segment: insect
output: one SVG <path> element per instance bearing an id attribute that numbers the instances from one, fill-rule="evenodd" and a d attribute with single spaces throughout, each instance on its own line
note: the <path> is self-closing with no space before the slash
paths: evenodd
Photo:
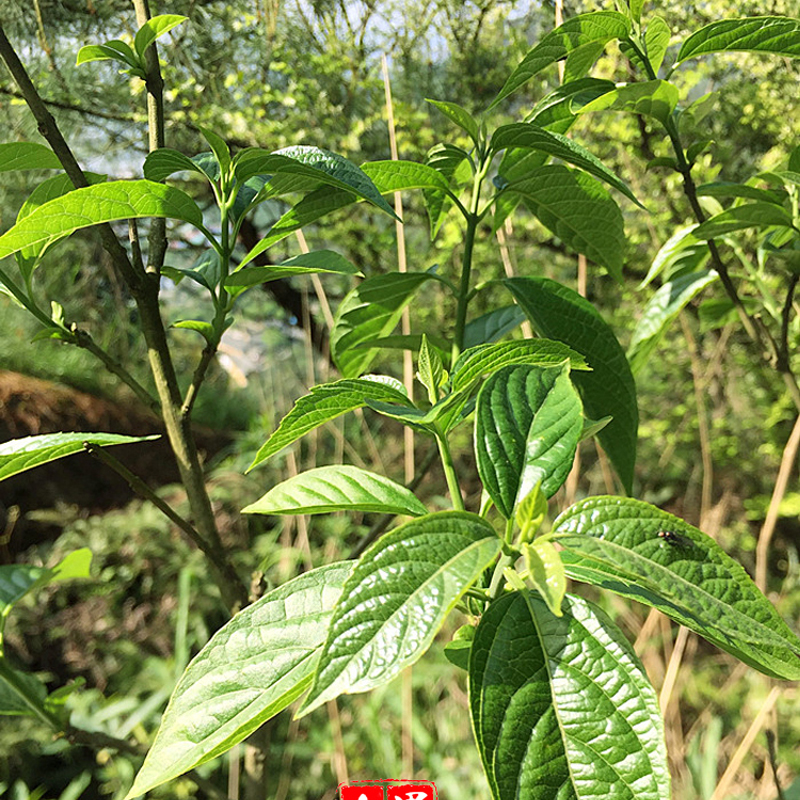
<path id="1" fill-rule="evenodd" d="M 657 535 L 658 537 L 672 546 L 680 548 L 686 548 L 692 545 L 692 541 L 688 538 L 672 531 L 660 530 Z"/>

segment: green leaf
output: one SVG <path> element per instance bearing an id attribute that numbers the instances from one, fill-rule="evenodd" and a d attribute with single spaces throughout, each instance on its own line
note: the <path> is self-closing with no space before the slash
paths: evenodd
<path id="1" fill-rule="evenodd" d="M 644 0 L 627 0 L 631 15 L 631 17 L 638 25 L 641 20 L 641 12 L 644 4 Z"/>
<path id="2" fill-rule="evenodd" d="M 342 255 L 333 251 L 324 249 L 301 254 L 288 259 L 277 265 L 244 267 L 249 261 L 243 260 L 237 270 L 226 279 L 225 285 L 231 287 L 247 287 L 296 275 L 331 273 L 354 275 L 360 275 L 358 268 Z"/>
<path id="3" fill-rule="evenodd" d="M 735 231 L 753 227 L 776 225 L 792 227 L 792 216 L 781 207 L 772 203 L 756 202 L 732 208 L 715 215 L 696 227 L 692 233 L 696 239 L 712 239 Z"/>
<path id="4" fill-rule="evenodd" d="M 472 514 L 457 511 L 431 514 L 412 521 L 386 534 L 364 553 L 346 583 L 332 620 L 313 686 L 298 714 L 302 715 L 340 694 L 363 692 L 386 683 L 415 661 L 427 650 L 444 619 L 462 595 L 499 553 L 501 543 L 493 529 L 486 521 Z"/>
<path id="5" fill-rule="evenodd" d="M 630 22 L 625 15 L 615 12 L 593 12 L 572 17 L 540 40 L 538 44 L 531 49 L 509 77 L 498 95 L 488 108 L 492 108 L 543 69 L 565 58 L 573 51 L 588 44 L 604 45 L 613 40 L 627 36 L 631 28 Z"/>
<path id="6" fill-rule="evenodd" d="M 653 71 L 653 73 L 657 74 L 662 64 L 670 43 L 671 36 L 671 32 L 669 27 L 663 18 L 657 16 L 650 19 L 644 34 L 644 40 L 647 56 Z"/>
<path id="7" fill-rule="evenodd" d="M 650 300 L 645 308 L 633 334 L 628 351 L 628 358 L 633 374 L 637 374 L 649 359 L 667 329 L 683 308 L 707 286 L 715 281 L 718 276 L 714 270 L 705 270 L 697 273 L 684 274 L 662 285 Z"/>
<path id="8" fill-rule="evenodd" d="M 5 658 L 0 657 L 0 716 L 27 716 L 36 717 L 45 704 L 47 693 L 45 685 L 36 676 L 13 669 L 8 664 Z"/>
<path id="9" fill-rule="evenodd" d="M 763 189 L 745 184 L 719 181 L 698 185 L 696 191 L 698 196 L 745 198 L 780 205 L 785 198 L 785 193 L 782 195 L 775 191 Z"/>
<path id="10" fill-rule="evenodd" d="M 587 113 L 607 109 L 620 110 L 652 117 L 659 121 L 662 125 L 666 126 L 679 101 L 679 93 L 677 87 L 667 81 L 659 80 L 631 83 L 617 88 L 586 104 L 580 109 L 580 113 Z"/>
<path id="11" fill-rule="evenodd" d="M 439 171 L 428 165 L 416 162 L 399 160 L 384 160 L 364 163 L 361 168 L 370 178 L 382 194 L 412 189 L 431 189 L 449 192 L 449 186 L 448 182 Z"/>
<path id="12" fill-rule="evenodd" d="M 408 489 L 383 476 L 348 465 L 335 465 L 308 470 L 278 484 L 258 500 L 242 509 L 242 513 L 277 514 L 315 514 L 343 510 L 418 516 L 426 514 L 428 509 Z"/>
<path id="13" fill-rule="evenodd" d="M 160 438 L 156 435 L 140 437 L 135 437 L 106 433 L 56 433 L 31 436 L 10 440 L 0 444 L 0 481 L 43 464 L 77 453 L 84 451 L 84 443 L 88 443 L 106 446 L 147 441 Z"/>
<path id="14" fill-rule="evenodd" d="M 131 74 L 144 79 L 145 75 L 141 62 L 137 55 L 126 42 L 119 40 L 112 40 L 100 45 L 88 45 L 81 47 L 77 56 L 76 65 L 101 60 L 114 60 L 128 66 Z"/>
<path id="15" fill-rule="evenodd" d="M 403 404 L 410 402 L 401 385 L 399 389 L 390 383 L 366 377 L 361 379 L 351 380 L 347 379 L 313 387 L 310 393 L 298 399 L 293 408 L 281 421 L 277 428 L 257 453 L 248 471 L 317 427 L 347 412 L 366 406 L 368 399 Z"/>
<path id="16" fill-rule="evenodd" d="M 502 338 L 507 334 L 516 329 L 527 318 L 517 305 L 513 305 L 497 308 L 470 321 L 465 326 L 463 339 L 465 350 L 478 345 L 493 343 Z"/>
<path id="17" fill-rule="evenodd" d="M 533 365 L 545 367 L 559 366 L 569 361 L 572 369 L 583 370 L 589 369 L 582 356 L 562 343 L 541 339 L 525 340 L 479 345 L 463 351 L 452 368 L 451 381 L 453 391 L 458 391 L 471 385 L 479 376 L 491 374 L 506 366 L 517 365 Z"/>
<path id="18" fill-rule="evenodd" d="M 168 148 L 160 148 L 149 153 L 144 162 L 143 173 L 146 179 L 156 182 L 161 182 L 174 173 L 182 171 L 191 171 L 208 177 L 205 171 L 194 161 L 179 151 Z"/>
<path id="19" fill-rule="evenodd" d="M 570 577 L 599 586 L 656 608 L 751 666 L 770 676 L 790 680 L 800 679 L 800 641 L 754 584 L 741 566 L 727 555 L 712 539 L 679 518 L 641 501 L 616 497 L 593 497 L 573 505 L 554 522 L 552 533 L 556 542 L 562 546 L 562 559 Z"/>
<path id="20" fill-rule="evenodd" d="M 426 157 L 426 165 L 438 172 L 449 186 L 452 182 L 461 185 L 472 174 L 471 158 L 466 151 L 454 145 L 448 144 L 438 144 L 429 151 Z M 423 195 L 430 223 L 430 233 L 431 239 L 435 238 L 452 204 L 452 199 L 449 193 L 441 189 L 429 188 L 423 190 Z"/>
<path id="21" fill-rule="evenodd" d="M 288 236 L 295 231 L 334 211 L 353 204 L 357 198 L 352 192 L 334 189 L 328 186 L 323 186 L 305 197 L 282 216 L 272 227 L 267 235 L 260 241 L 246 254 L 245 259 L 248 263 L 274 244 Z"/>
<path id="22" fill-rule="evenodd" d="M 192 330 L 202 335 L 205 340 L 210 344 L 215 344 L 217 337 L 214 326 L 210 322 L 199 320 L 178 320 L 171 324 L 172 328 Z"/>
<path id="23" fill-rule="evenodd" d="M 581 394 L 586 414 L 595 419 L 612 415 L 613 421 L 599 433 L 598 437 L 616 470 L 626 490 L 631 491 L 635 464 L 638 423 L 638 411 L 635 382 L 625 355 L 612 330 L 589 302 L 575 291 L 546 278 L 513 278 L 503 281 L 541 335 L 561 341 L 585 356 L 592 372 L 575 373 L 572 377 Z"/>
<path id="24" fill-rule="evenodd" d="M 537 483 L 529 493 L 518 503 L 515 513 L 515 521 L 519 530 L 520 541 L 527 542 L 532 540 L 547 515 L 548 507 L 546 495 L 541 491 L 541 485 Z"/>
<path id="25" fill-rule="evenodd" d="M 185 221 L 197 227 L 202 227 L 203 219 L 201 210 L 190 197 L 179 189 L 146 180 L 108 182 L 75 190 L 43 204 L 0 237 L 0 259 L 28 247 L 70 235 L 77 230 L 101 223 L 134 218 L 150 217 L 173 218 Z"/>
<path id="26" fill-rule="evenodd" d="M 538 168 L 526 179 L 513 184 L 509 189 L 521 197 L 529 209 L 549 229 L 568 246 L 602 266 L 621 284 L 626 245 L 623 217 L 619 207 L 602 185 L 584 173 L 560 165 L 550 164 Z"/>
<path id="27" fill-rule="evenodd" d="M 683 42 L 675 64 L 679 64 L 688 59 L 712 53 L 742 51 L 768 53 L 793 57 L 800 57 L 800 19 L 775 16 L 765 16 L 717 21 L 696 31 Z"/>
<path id="28" fill-rule="evenodd" d="M 279 150 L 273 153 L 254 148 L 240 152 L 235 159 L 235 172 L 237 180 L 243 183 L 249 178 L 258 175 L 288 175 L 300 178 L 311 178 L 316 183 L 322 183 L 332 187 L 348 191 L 363 199 L 396 218 L 395 214 L 372 181 L 362 170 L 340 155 L 317 147 L 297 145 Z"/>
<path id="29" fill-rule="evenodd" d="M 11 143 L 0 143 L 0 172 L 46 169 L 63 169 L 58 158 L 50 148 L 38 143 L 26 142 L 15 142 Z"/>
<path id="30" fill-rule="evenodd" d="M 199 129 L 202 135 L 210 146 L 219 167 L 221 176 L 228 176 L 232 161 L 230 149 L 226 141 L 220 136 L 213 131 L 205 127 L 200 126 Z"/>
<path id="31" fill-rule="evenodd" d="M 663 271 L 670 277 L 677 274 L 696 271 L 709 257 L 708 245 L 694 237 L 693 232 L 698 225 L 692 224 L 677 229 L 657 253 L 647 275 L 638 288 L 643 289 Z"/>
<path id="32" fill-rule="evenodd" d="M 518 503 L 540 482 L 543 494 L 550 498 L 563 483 L 571 468 L 583 425 L 581 402 L 569 376 L 569 368 L 566 364 L 560 367 L 514 366 L 504 367 L 486 380 L 478 393 L 475 416 L 475 447 L 478 471 L 484 487 L 505 519 L 511 519 Z"/>
<path id="33" fill-rule="evenodd" d="M 601 610 L 581 598 L 568 596 L 562 617 L 553 617 L 544 602 L 528 591 L 508 593 L 495 601 L 483 615 L 475 635 L 469 667 L 470 708 L 478 747 L 494 800 L 521 798 L 528 800 L 595 800 L 602 797 L 617 800 L 667 800 L 670 796 L 670 783 L 658 699 L 633 649 L 616 626 Z"/>
<path id="34" fill-rule="evenodd" d="M 478 123 L 466 109 L 456 103 L 443 101 L 439 101 L 425 98 L 427 102 L 434 106 L 470 136 L 476 146 L 479 145 L 480 136 Z"/>
<path id="35" fill-rule="evenodd" d="M 274 590 L 240 612 L 216 633 L 189 665 L 175 688 L 152 746 L 126 799 L 134 798 L 227 751 L 300 696 L 310 684 L 333 610 L 353 563 L 338 563 L 312 570 Z"/>
<path id="36" fill-rule="evenodd" d="M 330 337 L 331 356 L 345 378 L 355 378 L 365 372 L 378 353 L 376 348 L 365 349 L 358 346 L 364 342 L 389 334 L 399 322 L 404 308 L 409 304 L 418 288 L 433 277 L 430 273 L 394 273 L 369 277 L 346 296 L 339 305 Z"/>
<path id="37" fill-rule="evenodd" d="M 525 545 L 523 550 L 528 578 L 534 587 L 542 596 L 552 614 L 558 617 L 563 615 L 562 607 L 566 591 L 566 576 L 565 569 L 558 551 L 549 540 L 541 539 Z"/>
<path id="38" fill-rule="evenodd" d="M 626 184 L 620 179 L 589 151 L 566 137 L 528 123 L 513 123 L 498 128 L 492 136 L 490 148 L 494 153 L 510 148 L 519 148 L 532 149 L 558 158 L 580 168 L 612 186 L 621 192 L 635 203 L 643 208 Z"/>
<path id="39" fill-rule="evenodd" d="M 463 670 L 468 671 L 470 651 L 476 628 L 473 624 L 466 624 L 458 628 L 454 635 L 452 640 L 444 646 L 444 656 L 455 666 Z"/>
<path id="40" fill-rule="evenodd" d="M 610 91 L 615 90 L 615 83 L 609 80 L 588 77 L 562 84 L 538 103 L 524 121 L 564 135 L 576 118 L 579 110 L 586 104 Z"/>
<path id="41" fill-rule="evenodd" d="M 141 60 L 143 60 L 145 51 L 152 43 L 184 21 L 189 17 L 165 14 L 153 17 L 146 21 L 136 33 L 134 41 L 134 47 Z"/>
<path id="42" fill-rule="evenodd" d="M 442 360 L 437 351 L 428 344 L 427 338 L 423 333 L 418 359 L 417 378 L 427 390 L 430 403 L 434 404 L 438 401 L 440 388 L 447 379 L 447 374 L 444 369 Z"/>

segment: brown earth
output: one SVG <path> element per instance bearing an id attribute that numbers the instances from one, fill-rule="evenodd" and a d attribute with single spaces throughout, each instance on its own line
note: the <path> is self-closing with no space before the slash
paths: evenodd
<path id="1" fill-rule="evenodd" d="M 122 506 L 133 497 L 133 492 L 122 478 L 87 454 L 77 454 L 21 474 L 0 483 L 0 562 L 6 561 L 32 543 L 56 535 L 60 528 L 57 517 L 46 524 L 30 519 L 30 513 L 44 509 L 63 509 L 67 507 L 88 514 Z M 61 385 L 0 369 L 0 442 L 37 434 L 72 431 L 87 432 L 108 432 L 132 435 L 163 434 L 163 426 L 158 418 L 139 406 L 98 397 Z M 166 438 L 155 441 L 126 445 L 114 449 L 114 455 L 152 487 L 178 481 L 178 472 Z M 198 436 L 200 449 L 208 453 L 216 452 L 229 441 L 223 434 L 204 432 Z"/>

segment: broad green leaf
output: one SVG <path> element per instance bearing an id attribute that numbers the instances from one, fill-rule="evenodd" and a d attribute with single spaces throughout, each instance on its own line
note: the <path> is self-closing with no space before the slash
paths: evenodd
<path id="1" fill-rule="evenodd" d="M 168 32 L 184 21 L 188 19 L 188 17 L 177 15 L 164 14 L 153 17 L 145 22 L 137 32 L 134 39 L 134 47 L 138 55 L 142 59 L 147 48 L 160 37 Z"/>
<path id="2" fill-rule="evenodd" d="M 508 593 L 494 602 L 482 617 L 473 641 L 469 669 L 470 708 L 478 747 L 494 800 L 598 800 L 669 800 L 670 782 L 658 699 L 635 653 L 619 629 L 601 610 L 582 598 L 567 596 L 562 617 L 554 617 L 543 601 L 528 591 Z"/>
<path id="3" fill-rule="evenodd" d="M 670 277 L 680 273 L 697 271 L 704 261 L 708 260 L 709 254 L 707 245 L 692 234 L 697 224 L 693 224 L 685 227 L 678 228 L 661 248 L 655 257 L 647 275 L 638 288 L 643 289 L 663 271 Z"/>
<path id="4" fill-rule="evenodd" d="M 510 148 L 520 148 L 531 149 L 548 154 L 580 168 L 612 186 L 622 193 L 638 205 L 642 207 L 626 184 L 620 179 L 589 151 L 566 137 L 528 123 L 513 123 L 498 128 L 492 136 L 490 148 L 493 153 Z"/>
<path id="5" fill-rule="evenodd" d="M 363 554 L 346 583 L 333 617 L 312 688 L 299 713 L 303 715 L 325 702 L 343 693 L 363 692 L 386 683 L 415 661 L 426 651 L 445 618 L 463 594 L 499 553 L 501 542 L 491 526 L 476 515 L 457 511 L 431 514 L 412 521 L 386 534 Z"/>
<path id="6" fill-rule="evenodd" d="M 599 586 L 656 608 L 751 666 L 770 676 L 790 680 L 800 679 L 800 640 L 789 628 L 739 564 L 732 559 L 709 537 L 679 518 L 641 501 L 616 497 L 592 497 L 573 505 L 554 522 L 552 532 L 554 541 L 561 545 L 563 562 L 570 577 Z"/>
<path id="7" fill-rule="evenodd" d="M 182 171 L 191 171 L 208 177 L 207 173 L 194 161 L 179 151 L 168 148 L 160 148 L 149 153 L 144 162 L 143 173 L 146 179 L 156 182 L 161 182 L 174 173 Z"/>
<path id="8" fill-rule="evenodd" d="M 789 158 L 788 165 L 788 170 L 800 174 L 800 144 L 791 151 Z"/>
<path id="9" fill-rule="evenodd" d="M 669 27 L 663 18 L 657 16 L 650 19 L 646 28 L 644 35 L 644 39 L 647 56 L 653 71 L 657 74 L 662 64 L 670 42 L 671 36 L 671 32 Z"/>
<path id="10" fill-rule="evenodd" d="M 228 176 L 232 161 L 230 149 L 226 141 L 220 136 L 213 131 L 203 126 L 199 126 L 200 132 L 210 146 L 219 167 L 221 176 Z"/>
<path id="11" fill-rule="evenodd" d="M 246 287 L 296 275 L 324 273 L 334 273 L 352 275 L 360 275 L 358 268 L 342 255 L 330 250 L 318 250 L 296 256 L 288 259 L 277 265 L 244 267 L 249 261 L 243 260 L 237 270 L 228 277 L 225 282 L 225 286 Z"/>
<path id="12" fill-rule="evenodd" d="M 430 103 L 468 134 L 476 146 L 478 146 L 480 137 L 478 122 L 472 116 L 468 111 L 461 106 L 452 102 L 432 100 L 426 98 L 426 102 Z"/>
<path id="13" fill-rule="evenodd" d="M 581 402 L 569 376 L 569 368 L 566 364 L 559 367 L 544 367 L 521 365 L 504 367 L 490 376 L 483 384 L 477 396 L 475 416 L 475 447 L 478 471 L 484 488 L 505 518 L 513 518 L 516 506 L 539 484 L 544 495 L 550 498 L 563 483 L 571 469 L 583 425 Z"/>
<path id="14" fill-rule="evenodd" d="M 365 372 L 377 354 L 378 350 L 359 348 L 363 342 L 389 334 L 399 322 L 404 308 L 411 302 L 414 294 L 422 284 L 433 277 L 430 273 L 389 273 L 368 278 L 346 296 L 339 305 L 330 337 L 331 356 L 345 378 L 356 378 Z"/>
<path id="15" fill-rule="evenodd" d="M 463 670 L 468 671 L 470 651 L 476 628 L 473 624 L 464 624 L 455 633 L 452 640 L 444 647 L 444 656 L 454 665 Z"/>
<path id="16" fill-rule="evenodd" d="M 609 80 L 591 78 L 584 78 L 560 85 L 535 106 L 532 112 L 526 117 L 524 121 L 564 135 L 576 118 L 578 112 L 584 105 L 601 96 L 615 89 L 615 83 Z"/>
<path id="17" fill-rule="evenodd" d="M 221 278 L 221 265 L 219 255 L 215 250 L 205 250 L 189 269 L 166 266 L 162 267 L 162 274 L 168 277 L 177 284 L 184 277 L 188 278 L 212 292 L 216 290 Z"/>
<path id="18" fill-rule="evenodd" d="M 14 605 L 31 591 L 53 583 L 80 578 L 88 578 L 92 555 L 88 548 L 82 548 L 67 555 L 53 569 L 22 564 L 0 565 L 0 658 L 2 658 L 2 636 L 6 620 Z"/>
<path id="19" fill-rule="evenodd" d="M 569 360 L 572 369 L 583 370 L 589 369 L 582 356 L 562 343 L 543 339 L 525 340 L 479 345 L 463 351 L 453 367 L 451 374 L 452 391 L 458 391 L 472 384 L 480 376 L 493 373 L 506 366 L 517 365 L 533 365 L 545 367 L 559 366 Z"/>
<path id="20" fill-rule="evenodd" d="M 644 4 L 644 0 L 627 0 L 631 15 L 632 19 L 638 24 L 641 20 L 641 12 Z"/>
<path id="21" fill-rule="evenodd" d="M 140 59 L 130 46 L 126 42 L 119 40 L 111 40 L 101 45 L 87 45 L 80 48 L 77 56 L 76 65 L 101 60 L 114 60 L 128 66 L 131 74 L 144 79 L 145 75 Z"/>
<path id="22" fill-rule="evenodd" d="M 513 278 L 503 281 L 541 335 L 563 342 L 585 356 L 592 372 L 574 373 L 572 377 L 581 394 L 586 414 L 594 419 L 612 415 L 613 419 L 597 436 L 615 468 L 626 490 L 631 492 L 636 455 L 638 423 L 638 412 L 635 383 L 624 352 L 611 329 L 592 305 L 575 291 L 546 278 Z"/>
<path id="23" fill-rule="evenodd" d="M 310 684 L 333 610 L 353 563 L 338 563 L 312 570 L 274 590 L 240 612 L 216 633 L 189 665 L 176 686 L 152 746 L 126 799 L 134 798 L 227 751 L 300 696 Z"/>
<path id="24" fill-rule="evenodd" d="M 336 465 L 308 470 L 278 484 L 258 500 L 242 509 L 242 513 L 277 514 L 315 514 L 343 510 L 418 516 L 426 514 L 427 510 L 411 491 L 389 479 L 377 474 L 348 465 Z"/>
<path id="25" fill-rule="evenodd" d="M 466 151 L 454 145 L 448 144 L 438 144 L 428 152 L 425 163 L 440 174 L 449 186 L 452 182 L 460 186 L 471 174 L 471 158 Z M 440 189 L 428 188 L 423 190 L 423 195 L 430 223 L 430 233 L 431 239 L 435 238 L 452 204 L 452 200 L 448 192 Z"/>
<path id="26" fill-rule="evenodd" d="M 604 266 L 618 282 L 622 282 L 622 271 L 627 243 L 622 214 L 617 204 L 602 185 L 584 173 L 556 164 L 550 164 L 538 168 L 526 179 L 511 185 L 510 190 L 519 195 L 532 213 L 570 248 L 585 255 L 591 260 Z"/>
<path id="27" fill-rule="evenodd" d="M 781 205 L 785 198 L 785 193 L 779 194 L 778 192 L 738 183 L 720 181 L 698 185 L 696 191 L 698 196 L 724 197 L 743 198 Z"/>
<path id="28" fill-rule="evenodd" d="M 465 350 L 478 345 L 494 343 L 518 327 L 527 318 L 517 305 L 513 305 L 497 308 L 468 322 L 465 326 L 463 340 Z"/>
<path id="29" fill-rule="evenodd" d="M 84 442 L 104 446 L 150 441 L 159 437 L 157 436 L 132 437 L 108 433 L 82 433 L 59 433 L 38 435 L 10 440 L 0 444 L 0 481 L 43 464 L 77 453 L 84 451 Z"/>
<path id="30" fill-rule="evenodd" d="M 546 517 L 548 509 L 547 498 L 541 490 L 541 484 L 536 484 L 530 492 L 518 503 L 515 513 L 515 521 L 518 528 L 520 541 L 525 542 L 531 541 Z"/>
<path id="31" fill-rule="evenodd" d="M 586 104 L 580 109 L 580 113 L 587 113 L 607 109 L 620 110 L 652 117 L 659 121 L 663 126 L 667 124 L 679 101 L 679 93 L 677 87 L 667 81 L 659 80 L 631 83 L 617 88 Z"/>
<path id="32" fill-rule="evenodd" d="M 405 392 L 389 383 L 364 377 L 354 380 L 347 379 L 313 387 L 310 393 L 298 399 L 293 408 L 281 421 L 277 428 L 257 453 L 248 471 L 317 427 L 345 413 L 365 406 L 368 400 L 374 400 L 407 404 L 409 400 Z"/>
<path id="33" fill-rule="evenodd" d="M 792 57 L 800 57 L 800 19 L 775 16 L 758 17 L 724 20 L 712 23 L 696 31 L 683 42 L 676 61 L 677 65 L 688 59 L 712 53 L 743 51 L 767 53 Z"/>
<path id="34" fill-rule="evenodd" d="M 264 238 L 253 247 L 244 258 L 248 263 L 274 244 L 288 236 L 295 231 L 332 212 L 352 204 L 356 201 L 356 197 L 352 192 L 324 186 L 306 196 L 282 216 L 272 227 Z"/>
<path id="35" fill-rule="evenodd" d="M 435 404 L 439 398 L 439 391 L 448 376 L 444 369 L 442 359 L 436 350 L 429 345 L 427 338 L 423 333 L 419 352 L 416 377 L 427 390 L 430 403 Z"/>
<path id="36" fill-rule="evenodd" d="M 63 169 L 58 158 L 50 148 L 42 144 L 30 142 L 14 142 L 12 143 L 0 143 L 0 172 L 23 170 L 54 169 Z"/>
<path id="37" fill-rule="evenodd" d="M 428 165 L 416 162 L 399 160 L 384 160 L 364 163 L 361 168 L 371 179 L 382 194 L 412 189 L 431 189 L 449 192 L 449 186 L 448 182 L 439 171 Z"/>
<path id="38" fill-rule="evenodd" d="M 202 228 L 203 219 L 201 210 L 187 194 L 176 188 L 146 180 L 109 182 L 78 189 L 43 204 L 0 237 L 0 259 L 28 247 L 70 235 L 77 230 L 101 223 L 133 218 L 154 217 L 178 219 Z"/>
<path id="39" fill-rule="evenodd" d="M 383 336 L 368 340 L 358 346 L 366 349 L 373 347 L 380 348 L 419 351 L 423 336 L 428 340 L 428 344 L 436 350 L 443 361 L 449 357 L 452 349 L 450 343 L 445 339 L 438 336 L 425 334 L 395 334 L 387 336 Z"/>
<path id="40" fill-rule="evenodd" d="M 209 322 L 201 320 L 177 320 L 171 324 L 171 328 L 192 330 L 198 333 L 210 344 L 215 344 L 217 337 L 214 326 Z"/>
<path id="41" fill-rule="evenodd" d="M 529 580 L 545 601 L 551 613 L 558 617 L 563 615 L 562 607 L 566 591 L 566 577 L 565 570 L 560 555 L 550 540 L 540 539 L 525 545 L 524 552 L 526 569 Z"/>
<path id="42" fill-rule="evenodd" d="M 40 679 L 31 674 L 16 670 L 9 666 L 5 658 L 0 657 L 0 716 L 38 716 L 37 710 L 41 711 L 46 701 L 47 689 Z"/>
<path id="43" fill-rule="evenodd" d="M 714 270 L 705 270 L 697 273 L 684 274 L 662 285 L 650 300 L 645 308 L 633 334 L 628 351 L 628 358 L 633 374 L 637 374 L 649 359 L 667 329 L 684 307 L 707 286 L 715 281 L 718 276 Z"/>
<path id="44" fill-rule="evenodd" d="M 279 150 L 273 153 L 255 148 L 242 151 L 237 156 L 235 162 L 235 173 L 238 180 L 243 183 L 249 178 L 258 175 L 291 175 L 303 178 L 312 178 L 317 182 L 352 193 L 376 206 L 391 216 L 396 217 L 393 210 L 384 199 L 380 192 L 367 175 L 355 165 L 340 155 L 317 147 L 298 145 Z"/>
<path id="45" fill-rule="evenodd" d="M 594 41 L 585 43 L 571 51 L 564 62 L 564 81 L 569 82 L 584 78 L 597 60 L 603 53 L 606 45 L 601 41 Z"/>
<path id="46" fill-rule="evenodd" d="M 732 208 L 712 216 L 693 230 L 693 235 L 698 239 L 712 239 L 735 231 L 753 227 L 776 225 L 792 227 L 792 216 L 781 207 L 772 203 L 755 202 Z"/>
<path id="47" fill-rule="evenodd" d="M 492 108 L 543 69 L 565 58 L 573 51 L 588 44 L 604 45 L 613 40 L 627 36 L 631 29 L 631 23 L 625 15 L 615 12 L 593 12 L 572 17 L 544 37 L 526 55 L 507 80 L 500 92 L 488 108 Z"/>

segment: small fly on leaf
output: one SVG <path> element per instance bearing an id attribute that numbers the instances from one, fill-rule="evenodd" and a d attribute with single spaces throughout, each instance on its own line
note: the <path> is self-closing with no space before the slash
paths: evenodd
<path id="1" fill-rule="evenodd" d="M 660 530 L 657 535 L 658 537 L 672 546 L 682 548 L 686 548 L 692 545 L 692 541 L 687 537 L 672 531 Z"/>

